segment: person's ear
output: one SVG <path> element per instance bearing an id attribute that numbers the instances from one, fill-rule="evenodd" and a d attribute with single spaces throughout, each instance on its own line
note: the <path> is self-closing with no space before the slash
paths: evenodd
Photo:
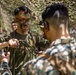
<path id="1" fill-rule="evenodd" d="M 49 23 L 48 22 L 44 22 L 44 27 L 48 32 L 49 28 Z"/>

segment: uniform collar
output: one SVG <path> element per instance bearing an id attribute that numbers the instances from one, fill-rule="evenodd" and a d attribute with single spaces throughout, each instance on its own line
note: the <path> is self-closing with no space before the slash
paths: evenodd
<path id="1" fill-rule="evenodd" d="M 68 43 L 72 41 L 73 43 L 75 41 L 73 37 L 69 38 L 62 37 L 56 40 L 51 43 L 51 47 L 53 45 L 61 44 L 64 43 L 62 44 Z"/>

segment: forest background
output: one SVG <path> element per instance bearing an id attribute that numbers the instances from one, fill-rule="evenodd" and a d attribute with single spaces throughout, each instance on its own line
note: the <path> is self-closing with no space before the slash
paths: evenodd
<path id="1" fill-rule="evenodd" d="M 41 20 L 41 14 L 47 5 L 49 5 L 53 3 L 62 3 L 66 5 L 68 7 L 69 11 L 69 29 L 72 36 L 76 37 L 76 0 L 0 0 L 0 24 L 4 32 L 2 33 L 6 34 L 10 34 L 8 33 L 12 31 L 11 26 L 11 21 L 12 23 L 14 16 L 14 12 L 13 14 L 14 9 L 20 6 L 23 6 L 24 5 L 30 8 L 32 11 L 34 17 L 32 19 L 31 23 L 31 27 L 30 28 L 32 32 L 40 34 L 41 33 L 40 29 L 38 25 L 40 20 Z"/>

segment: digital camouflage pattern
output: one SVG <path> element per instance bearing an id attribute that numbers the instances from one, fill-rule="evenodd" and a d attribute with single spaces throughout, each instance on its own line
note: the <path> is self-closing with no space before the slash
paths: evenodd
<path id="1" fill-rule="evenodd" d="M 76 53 L 76 44 L 75 39 L 71 38 L 71 39 L 62 38 L 60 39 L 55 40 L 57 41 L 52 42 L 51 47 L 52 48 L 48 48 L 45 52 L 45 54 L 51 55 L 54 56 L 60 56 L 58 57 L 67 62 L 70 60 L 71 54 L 72 52 L 72 58 L 74 59 L 74 63 L 73 63 L 75 66 L 75 62 L 76 58 L 75 59 Z M 19 75 L 61 75 L 59 71 L 54 68 L 50 62 L 49 64 L 49 61 L 45 58 L 37 57 L 39 58 L 37 58 L 26 63 L 25 64 L 22 69 L 20 73 L 23 73 L 21 74 Z M 72 75 L 76 75 L 74 71 Z"/>

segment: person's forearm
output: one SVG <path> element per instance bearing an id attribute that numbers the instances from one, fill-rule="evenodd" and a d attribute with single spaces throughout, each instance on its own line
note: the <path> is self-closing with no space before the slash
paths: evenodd
<path id="1" fill-rule="evenodd" d="M 0 49 L 4 48 L 9 46 L 9 43 L 7 42 L 2 42 L 4 43 L 0 43 Z"/>

